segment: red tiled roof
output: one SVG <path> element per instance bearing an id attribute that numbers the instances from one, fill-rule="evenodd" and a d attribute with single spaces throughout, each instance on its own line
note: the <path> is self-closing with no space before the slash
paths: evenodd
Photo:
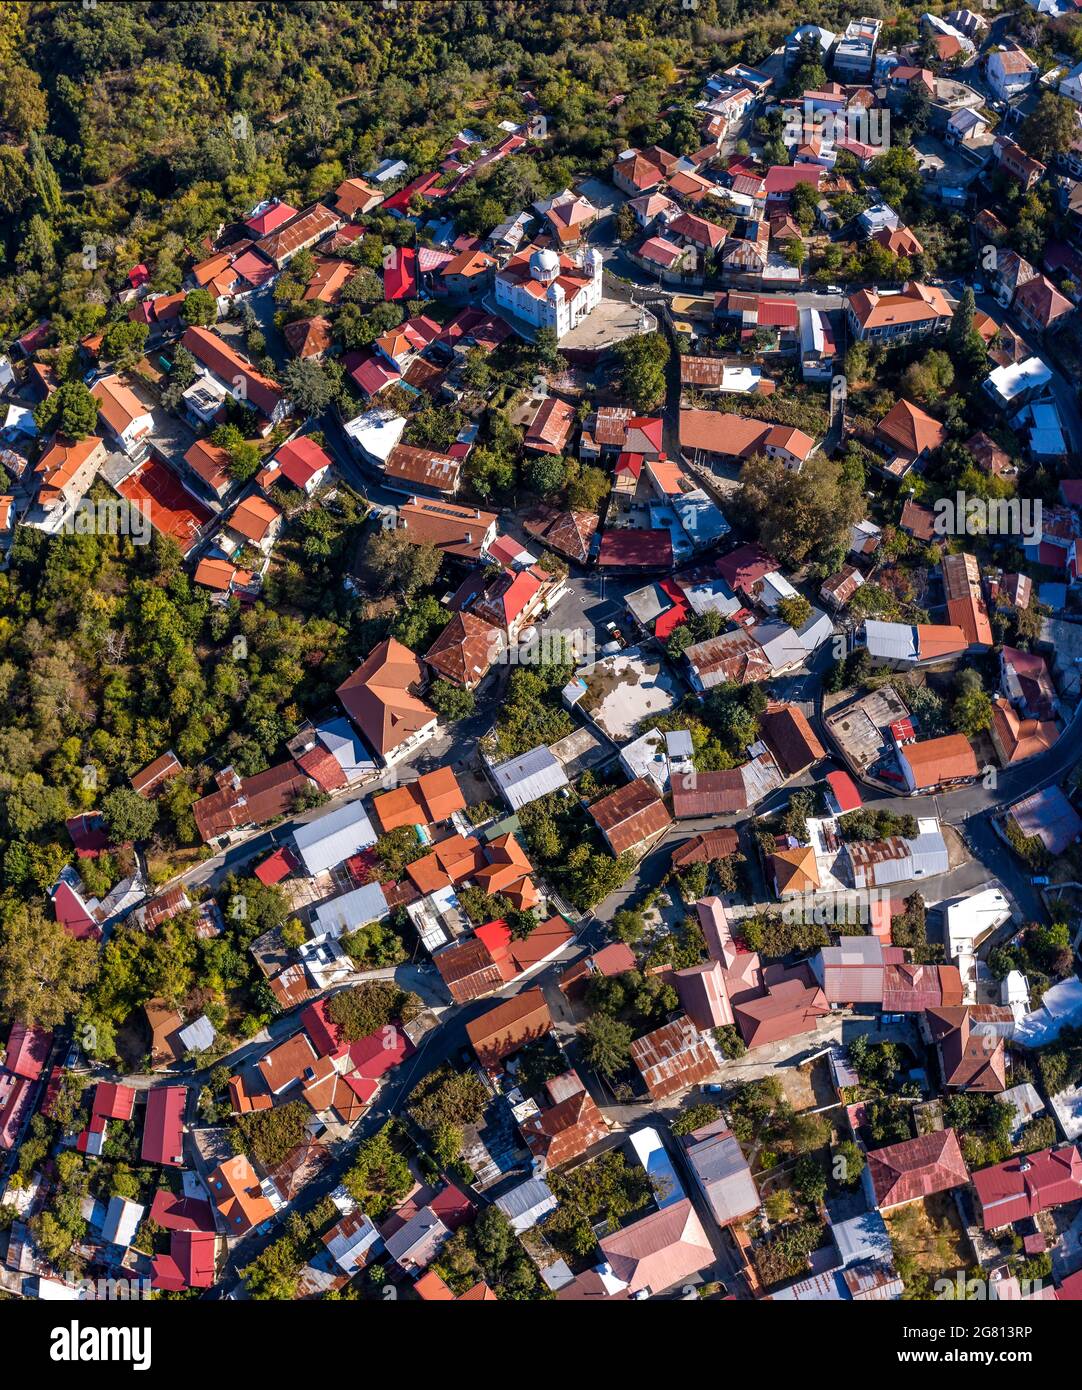
<path id="1" fill-rule="evenodd" d="M 872 1151 L 867 1160 L 877 1205 L 881 1209 L 920 1199 L 967 1184 L 969 1175 L 954 1129 L 944 1129 Z"/>

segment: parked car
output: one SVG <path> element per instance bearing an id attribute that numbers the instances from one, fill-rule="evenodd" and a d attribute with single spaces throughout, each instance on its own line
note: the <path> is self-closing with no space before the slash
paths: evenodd
<path id="1" fill-rule="evenodd" d="M 1050 883 L 1050 877 L 1041 875 L 1043 876 L 1033 876 L 1030 881 L 1033 886 L 1048 886 Z"/>

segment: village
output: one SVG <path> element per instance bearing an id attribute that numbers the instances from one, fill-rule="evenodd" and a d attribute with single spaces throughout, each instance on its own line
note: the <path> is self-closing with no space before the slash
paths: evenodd
<path id="1" fill-rule="evenodd" d="M 654 138 L 567 172 L 558 114 L 526 87 L 420 162 L 395 150 L 300 199 L 286 184 L 188 246 L 171 290 L 150 260 L 131 265 L 82 323 L 42 317 L 0 355 L 0 589 L 105 536 L 140 584 L 130 636 L 102 638 L 104 719 L 137 661 L 161 674 L 155 715 L 57 742 L 48 782 L 3 744 L 4 884 L 37 915 L 0 941 L 0 1275 L 6 1298 L 300 1301 L 1070 1301 L 1082 1299 L 1082 408 L 1082 60 L 1039 6 L 799 25 L 757 60 L 681 77 Z M 187 641 L 212 682 L 201 707 L 180 650 Z M 108 623 L 119 609 L 105 596 L 71 621 Z M 243 710 L 211 728 L 211 704 Z"/>

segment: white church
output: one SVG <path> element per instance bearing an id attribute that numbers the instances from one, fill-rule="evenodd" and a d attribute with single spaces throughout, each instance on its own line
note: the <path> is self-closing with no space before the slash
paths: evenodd
<path id="1" fill-rule="evenodd" d="M 497 307 L 537 328 L 550 328 L 559 340 L 583 321 L 602 300 L 602 258 L 596 249 L 588 248 L 572 256 L 562 255 L 551 249 L 529 246 L 509 260 L 495 277 L 495 298 Z"/>

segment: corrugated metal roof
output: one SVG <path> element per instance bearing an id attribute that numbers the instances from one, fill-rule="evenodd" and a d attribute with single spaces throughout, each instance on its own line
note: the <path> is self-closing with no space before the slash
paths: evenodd
<path id="1" fill-rule="evenodd" d="M 569 784 L 562 765 L 547 746 L 541 746 L 490 769 L 493 780 L 511 807 L 516 810 L 545 795 Z"/>
<path id="2" fill-rule="evenodd" d="M 330 934 L 338 937 L 368 923 L 386 916 L 388 908 L 385 896 L 379 884 L 371 883 L 362 886 L 319 905 L 315 910 L 313 922 L 314 935 Z"/>
<path id="3" fill-rule="evenodd" d="M 313 875 L 343 862 L 351 856 L 376 844 L 377 837 L 361 803 L 357 801 L 347 804 L 324 816 L 295 828 L 293 837 L 308 873 Z"/>
<path id="4" fill-rule="evenodd" d="M 864 626 L 865 644 L 871 657 L 885 660 L 916 661 L 918 657 L 917 638 L 915 629 L 908 625 L 877 620 L 867 620 Z"/>

